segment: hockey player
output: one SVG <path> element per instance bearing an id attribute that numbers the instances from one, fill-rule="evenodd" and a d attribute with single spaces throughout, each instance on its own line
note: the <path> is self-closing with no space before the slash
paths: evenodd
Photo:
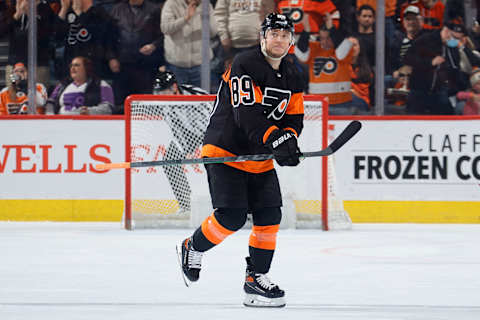
<path id="1" fill-rule="evenodd" d="M 297 145 L 297 139 L 303 128 L 303 89 L 302 81 L 293 65 L 284 58 L 293 43 L 293 23 L 284 15 L 270 13 L 262 23 L 260 47 L 236 56 L 229 70 L 225 72 L 216 98 L 215 107 L 206 131 L 202 153 L 202 157 L 218 157 L 251 154 L 273 153 L 275 161 L 281 166 L 295 166 L 299 164 L 299 149 Z M 192 236 L 184 240 L 177 249 L 186 285 L 198 280 L 203 253 L 221 243 L 225 238 L 241 228 L 246 223 L 247 213 L 252 213 L 253 225 L 249 240 L 249 257 L 246 258 L 247 264 L 244 289 L 246 296 L 243 305 L 257 307 L 281 307 L 285 306 L 284 291 L 267 277 L 276 246 L 276 237 L 281 219 L 281 211 L 282 201 L 278 179 L 272 160 L 206 165 L 212 204 L 215 210 L 194 232 Z"/>
<path id="2" fill-rule="evenodd" d="M 174 138 L 170 143 L 166 150 L 164 160 L 179 159 L 185 158 L 186 154 L 193 154 L 202 144 L 203 137 L 207 126 L 211 109 L 208 104 L 199 104 L 192 106 L 171 106 L 165 107 L 162 111 L 162 116 L 171 129 Z M 191 191 L 190 186 L 182 166 L 164 166 L 163 168 L 179 206 L 178 211 L 174 213 L 174 217 L 188 217 L 191 209 L 190 202 Z M 178 83 L 174 74 L 161 67 L 154 80 L 153 93 L 160 95 L 199 95 L 208 94 L 208 92 L 200 88 L 190 85 Z"/>

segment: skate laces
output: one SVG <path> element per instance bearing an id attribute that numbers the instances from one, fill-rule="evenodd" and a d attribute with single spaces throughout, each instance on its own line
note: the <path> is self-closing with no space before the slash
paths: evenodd
<path id="1" fill-rule="evenodd" d="M 191 268 L 201 269 L 201 261 L 203 254 L 203 252 L 200 252 L 195 250 L 191 247 L 188 251 L 188 266 Z"/>
<path id="2" fill-rule="evenodd" d="M 255 274 L 256 281 L 264 288 L 268 290 L 270 290 L 277 286 L 264 274 Z"/>

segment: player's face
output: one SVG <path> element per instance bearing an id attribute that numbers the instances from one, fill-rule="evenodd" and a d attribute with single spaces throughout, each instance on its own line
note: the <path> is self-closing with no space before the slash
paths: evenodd
<path id="1" fill-rule="evenodd" d="M 283 56 L 288 50 L 291 44 L 292 36 L 291 32 L 287 30 L 281 29 L 270 29 L 266 31 L 265 39 L 266 43 L 265 44 L 265 49 L 268 55 L 274 58 L 279 58 Z"/>

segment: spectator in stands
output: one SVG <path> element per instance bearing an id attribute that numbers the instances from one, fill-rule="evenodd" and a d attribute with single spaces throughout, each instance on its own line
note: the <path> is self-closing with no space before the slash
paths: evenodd
<path id="1" fill-rule="evenodd" d="M 11 2 L 11 0 L 0 1 L 0 34 L 6 34 L 8 31 L 8 26 L 15 11 L 14 5 Z"/>
<path id="2" fill-rule="evenodd" d="M 395 71 L 395 75 L 394 82 L 392 82 L 391 87 L 387 87 L 385 108 L 385 114 L 406 114 L 406 106 L 408 94 L 410 89 L 409 84 L 409 80 L 412 72 L 412 68 L 408 65 L 404 65 Z"/>
<path id="3" fill-rule="evenodd" d="M 328 12 L 334 26 L 338 29 L 340 22 L 340 12 L 332 1 L 332 0 L 319 1 L 313 0 L 305 0 L 301 1 L 293 0 L 275 0 L 276 4 L 276 10 L 270 10 L 265 12 L 272 12 L 277 11 L 289 17 L 294 25 L 295 38 L 297 41 L 304 30 L 304 21 L 307 16 L 308 18 L 309 32 L 314 36 L 318 35 L 320 28 L 325 22 L 325 16 Z M 309 76 L 309 67 L 300 61 L 294 52 L 294 46 L 291 46 L 288 55 L 284 58 L 293 63 L 301 75 L 304 82 L 305 92 L 308 92 Z"/>
<path id="4" fill-rule="evenodd" d="M 406 2 L 402 5 L 400 14 L 401 21 L 403 21 L 403 13 L 408 5 L 412 5 L 416 6 L 420 9 L 420 13 L 424 19 L 424 28 L 429 29 L 438 30 L 442 28 L 444 23 L 444 19 L 445 5 L 439 0 L 420 0 L 416 1 L 410 1 Z"/>
<path id="5" fill-rule="evenodd" d="M 67 66 L 74 57 L 81 56 L 89 58 L 93 63 L 96 73 L 105 76 L 108 74 L 108 65 L 107 61 L 112 57 L 112 41 L 118 37 L 111 19 L 102 7 L 93 6 L 93 0 L 61 0 L 61 8 L 58 14 L 59 20 L 57 32 L 57 39 L 61 39 L 65 47 L 62 64 L 59 68 L 59 74 L 62 76 L 67 73 Z"/>
<path id="6" fill-rule="evenodd" d="M 38 82 L 42 83 L 48 86 L 50 79 L 50 71 L 49 62 L 54 57 L 53 48 L 51 45 L 51 40 L 53 36 L 56 18 L 55 14 L 46 0 L 36 0 L 37 6 L 37 68 L 36 73 Z M 14 64 L 19 61 L 28 61 L 28 44 L 29 22 L 29 0 L 17 0 L 15 10 L 12 19 L 9 19 L 6 32 L 9 36 L 9 47 L 8 64 L 5 72 L 9 75 Z"/>
<path id="7" fill-rule="evenodd" d="M 183 159 L 188 155 L 195 157 L 199 157 L 204 134 L 208 123 L 211 110 L 208 104 L 202 103 L 198 103 L 190 106 L 167 106 L 160 110 L 163 119 L 171 129 L 173 138 L 170 142 L 165 153 L 164 160 Z M 164 166 L 163 168 L 179 206 L 179 210 L 173 214 L 181 217 L 189 215 L 191 208 L 191 188 L 182 166 Z M 153 90 L 155 94 L 170 94 L 197 95 L 208 94 L 208 92 L 192 85 L 179 84 L 176 79 L 175 74 L 160 67 L 160 72 L 156 75 Z"/>
<path id="8" fill-rule="evenodd" d="M 78 56 L 73 59 L 70 65 L 70 78 L 66 79 L 56 86 L 49 98 L 46 107 L 46 114 L 89 115 L 111 114 L 114 102 L 113 90 L 107 82 L 97 77 L 95 73 L 93 63 L 89 58 Z"/>
<path id="9" fill-rule="evenodd" d="M 260 25 L 264 18 L 260 16 L 261 0 L 254 0 L 246 2 L 239 0 L 217 0 L 214 13 L 218 29 L 218 33 L 220 38 L 226 61 L 231 61 L 236 54 L 256 47 L 259 43 Z"/>
<path id="10" fill-rule="evenodd" d="M 389 51 L 393 44 L 393 38 L 396 30 L 395 23 L 395 13 L 397 5 L 397 0 L 385 0 L 385 35 L 386 47 Z M 369 5 L 375 12 L 377 7 L 377 0 L 357 0 L 357 7 L 358 9 L 364 5 Z M 375 64 L 370 64 L 373 65 Z"/>
<path id="11" fill-rule="evenodd" d="M 462 19 L 459 17 L 449 21 L 445 24 L 452 30 L 452 34 L 459 39 L 458 45 L 459 63 L 459 70 L 457 75 L 449 77 L 449 96 L 457 114 L 462 114 L 464 103 L 464 101 L 457 101 L 456 96 L 457 92 L 467 90 L 470 86 L 470 82 L 469 80 L 473 70 L 480 67 L 480 53 L 476 51 L 473 43 L 467 35 L 467 30 L 463 23 Z"/>
<path id="12" fill-rule="evenodd" d="M 340 17 L 339 22 L 339 29 L 346 34 L 351 35 L 356 29 L 356 0 L 332 0 L 332 2 L 336 7 L 339 12 Z"/>
<path id="13" fill-rule="evenodd" d="M 330 14 L 327 13 L 325 19 L 325 25 L 321 27 L 319 34 L 319 41 L 309 41 L 309 33 L 310 29 L 309 24 L 308 14 L 306 14 L 303 22 L 304 29 L 295 48 L 295 53 L 300 61 L 309 65 L 310 77 L 309 92 L 313 94 L 321 94 L 328 98 L 330 106 L 329 110 L 331 114 L 353 114 L 351 86 L 351 69 L 353 54 L 352 43 L 339 34 L 333 24 Z"/>
<path id="14" fill-rule="evenodd" d="M 461 30 L 461 26 L 454 24 L 445 25 L 441 30 L 436 30 L 426 34 L 416 39 L 406 55 L 404 63 L 412 67 L 412 73 L 410 79 L 410 91 L 407 103 L 407 112 L 411 114 L 453 114 L 454 110 L 449 99 L 449 81 L 455 81 L 461 77 L 460 72 L 460 61 L 459 44 L 463 37 Z"/>
<path id="15" fill-rule="evenodd" d="M 277 11 L 289 17 L 294 24 L 295 30 L 295 34 L 299 35 L 304 29 L 304 20 L 306 15 L 308 15 L 308 21 L 310 32 L 317 34 L 320 28 L 325 22 L 325 14 L 329 14 L 335 27 L 338 28 L 340 21 L 340 14 L 336 7 L 331 0 L 318 1 L 312 0 L 306 0 L 302 1 L 294 0 L 277 0 Z"/>
<path id="16" fill-rule="evenodd" d="M 15 7 L 12 3 L 11 0 L 7 0 L 3 1 L 0 1 L 0 34 L 2 35 L 9 34 L 9 30 L 15 9 Z M 11 64 L 10 66 L 6 67 L 5 74 L 4 73 L 5 79 L 5 84 L 9 85 L 10 79 L 10 75 L 12 68 Z"/>
<path id="17" fill-rule="evenodd" d="M 392 69 L 394 70 L 393 77 L 398 78 L 397 74 L 400 67 L 404 65 L 404 58 L 409 48 L 412 46 L 413 40 L 427 32 L 423 27 L 423 17 L 421 16 L 419 7 L 411 6 L 406 7 L 403 13 L 404 18 L 402 22 L 403 30 L 397 30 L 394 37 L 393 46 L 390 54 L 391 58 Z"/>
<path id="18" fill-rule="evenodd" d="M 359 39 L 355 37 L 349 37 L 348 39 L 352 44 L 352 52 L 353 52 L 351 68 L 352 106 L 356 113 L 368 114 L 371 110 L 371 91 L 370 89 L 373 83 L 373 71 L 367 59 L 366 52 L 362 49 L 361 44 Z"/>
<path id="19" fill-rule="evenodd" d="M 9 81 L 9 85 L 0 91 L 0 115 L 28 114 L 28 95 L 27 88 L 28 72 L 23 62 L 19 62 L 14 65 L 12 73 L 10 75 L 11 80 Z M 36 113 L 44 113 L 44 107 L 47 100 L 47 92 L 45 87 L 42 83 L 37 83 L 36 88 Z"/>
<path id="20" fill-rule="evenodd" d="M 164 41 L 165 58 L 169 69 L 176 75 L 177 79 L 180 83 L 187 83 L 199 87 L 201 86 L 201 74 L 202 54 L 201 50 L 202 46 L 202 23 L 201 19 L 202 9 L 200 5 L 200 0 L 167 0 L 162 10 L 161 19 L 161 30 L 165 36 Z M 213 7 L 209 4 L 210 28 L 210 32 L 211 38 L 217 34 L 217 28 L 213 11 Z M 210 48 L 209 56 L 211 60 L 214 54 Z"/>
<path id="21" fill-rule="evenodd" d="M 375 66 L 375 34 L 374 30 L 375 16 L 375 10 L 369 5 L 362 5 L 357 9 L 356 16 L 357 21 L 358 25 L 356 32 L 353 34 L 359 39 L 362 44 L 362 46 L 365 50 L 371 66 Z"/>
<path id="22" fill-rule="evenodd" d="M 94 6 L 101 7 L 107 12 L 111 12 L 111 11 L 116 4 L 121 1 L 124 1 L 122 0 L 94 0 L 93 3 Z"/>
<path id="23" fill-rule="evenodd" d="M 113 86 L 116 100 L 115 105 L 122 105 L 126 97 L 131 94 L 142 94 L 151 93 L 151 84 L 154 77 L 155 73 L 159 66 L 164 65 L 163 46 L 163 36 L 160 31 L 160 13 L 161 7 L 147 0 L 130 0 L 116 4 L 110 13 L 115 22 L 119 35 L 114 44 L 113 57 L 109 62 L 110 69 L 114 75 Z"/>
<path id="24" fill-rule="evenodd" d="M 465 20 L 465 0 L 445 0 L 444 19 L 444 21 L 447 21 L 458 18 L 460 17 L 464 22 Z M 477 12 L 479 10 L 478 6 L 477 8 Z"/>
<path id="25" fill-rule="evenodd" d="M 463 109 L 463 115 L 480 115 L 480 69 L 476 69 L 478 70 L 473 71 L 470 77 L 471 90 L 465 91 L 459 91 L 457 94 L 457 99 L 463 101 L 467 101 Z"/>

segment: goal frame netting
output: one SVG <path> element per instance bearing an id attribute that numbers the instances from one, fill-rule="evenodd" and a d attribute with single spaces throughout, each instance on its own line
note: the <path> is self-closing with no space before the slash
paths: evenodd
<path id="1" fill-rule="evenodd" d="M 158 102 L 165 101 L 166 103 L 179 102 L 190 103 L 209 102 L 213 103 L 215 99 L 215 95 L 164 95 L 160 96 L 156 95 L 131 95 L 125 101 L 125 162 L 132 162 L 132 112 L 131 107 L 133 103 L 142 102 Z M 326 231 L 330 230 L 329 215 L 329 193 L 331 198 L 332 185 L 329 186 L 329 174 L 334 173 L 333 166 L 333 159 L 328 160 L 331 157 L 321 157 L 321 180 L 321 199 L 321 228 Z M 128 230 L 132 230 L 136 227 L 132 206 L 132 173 L 132 169 L 125 169 L 125 202 L 123 219 L 124 227 Z M 323 96 L 317 95 L 304 95 L 304 101 L 321 104 L 322 108 L 320 121 L 322 122 L 321 131 L 321 148 L 327 148 L 329 141 L 329 127 L 328 104 L 327 100 Z M 340 199 L 340 206 L 351 227 L 351 222 L 348 213 L 344 212 L 343 203 Z M 349 227 L 340 227 L 340 229 L 349 229 Z M 306 151 L 318 151 L 316 150 L 303 150 Z M 330 180 L 330 184 L 335 183 Z"/>

